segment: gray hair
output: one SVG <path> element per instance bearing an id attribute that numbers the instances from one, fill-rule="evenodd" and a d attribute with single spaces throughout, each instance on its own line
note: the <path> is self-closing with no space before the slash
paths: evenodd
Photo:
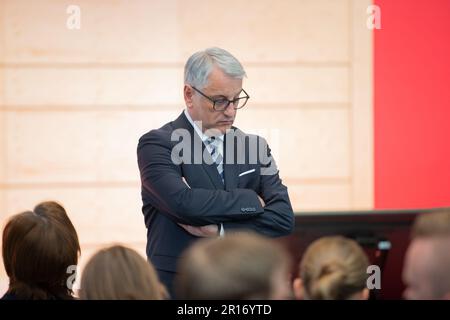
<path id="1" fill-rule="evenodd" d="M 225 74 L 233 78 L 242 79 L 246 74 L 240 62 L 232 55 L 227 51 L 223 49 L 214 47 L 194 53 L 188 60 L 186 63 L 184 73 L 184 82 L 199 89 L 204 88 L 207 84 L 209 75 L 214 65 L 218 66 Z"/>

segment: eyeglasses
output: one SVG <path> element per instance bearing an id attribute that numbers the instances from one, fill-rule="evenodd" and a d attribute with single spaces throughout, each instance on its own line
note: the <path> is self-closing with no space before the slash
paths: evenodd
<path id="1" fill-rule="evenodd" d="M 214 99 L 206 95 L 195 87 L 192 87 L 194 90 L 213 103 L 213 109 L 217 111 L 222 111 L 224 110 L 232 103 L 235 110 L 238 109 L 243 108 L 246 104 L 248 100 L 250 97 L 249 96 L 243 88 L 240 93 L 240 94 L 244 92 L 245 96 L 236 98 L 232 100 L 229 100 L 224 97 Z"/>

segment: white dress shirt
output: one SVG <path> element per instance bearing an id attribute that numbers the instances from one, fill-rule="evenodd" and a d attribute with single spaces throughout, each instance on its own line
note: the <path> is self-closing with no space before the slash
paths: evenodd
<path id="1" fill-rule="evenodd" d="M 184 113 L 190 123 L 193 127 L 195 131 L 201 139 L 203 143 L 210 138 L 210 137 L 204 134 L 204 133 L 199 127 L 196 122 L 194 122 L 189 113 L 185 108 Z M 223 159 L 224 141 L 224 136 L 223 134 L 215 137 L 221 142 L 217 143 L 218 149 L 218 151 L 222 157 Z M 225 233 L 224 230 L 222 222 L 220 225 L 220 230 L 219 235 L 223 237 Z M 211 153 L 212 149 L 211 150 L 212 147 L 206 144 L 205 145 L 210 153 Z"/>

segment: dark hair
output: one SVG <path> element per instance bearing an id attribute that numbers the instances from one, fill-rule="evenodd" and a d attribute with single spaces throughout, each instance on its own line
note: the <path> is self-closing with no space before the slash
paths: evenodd
<path id="1" fill-rule="evenodd" d="M 69 299 L 73 297 L 71 287 L 67 282 L 71 274 L 67 272 L 68 267 L 77 264 L 80 250 L 77 234 L 64 209 L 60 206 L 58 210 L 52 211 L 45 208 L 58 208 L 52 203 L 38 205 L 36 212 L 28 211 L 15 215 L 10 218 L 3 231 L 3 259 L 5 268 L 10 280 L 9 287 L 7 293 L 18 299 Z"/>
<path id="2" fill-rule="evenodd" d="M 72 240 L 77 246 L 78 255 L 82 254 L 81 253 L 78 236 L 76 230 L 68 216 L 66 211 L 63 206 L 56 202 L 52 201 L 45 201 L 47 202 L 42 202 L 35 206 L 34 211 L 37 215 L 46 216 L 57 221 L 63 225 L 69 230 L 68 235 L 73 238 Z"/>

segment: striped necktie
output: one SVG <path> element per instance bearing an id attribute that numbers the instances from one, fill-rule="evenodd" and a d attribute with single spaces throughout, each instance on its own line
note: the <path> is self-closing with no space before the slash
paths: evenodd
<path id="1" fill-rule="evenodd" d="M 212 159 L 216 165 L 219 174 L 222 180 L 222 182 L 224 182 L 223 163 L 223 157 L 220 153 L 219 149 L 219 145 L 221 142 L 220 138 L 217 138 L 213 136 L 204 141 L 207 147 L 208 147 L 211 155 Z"/>

